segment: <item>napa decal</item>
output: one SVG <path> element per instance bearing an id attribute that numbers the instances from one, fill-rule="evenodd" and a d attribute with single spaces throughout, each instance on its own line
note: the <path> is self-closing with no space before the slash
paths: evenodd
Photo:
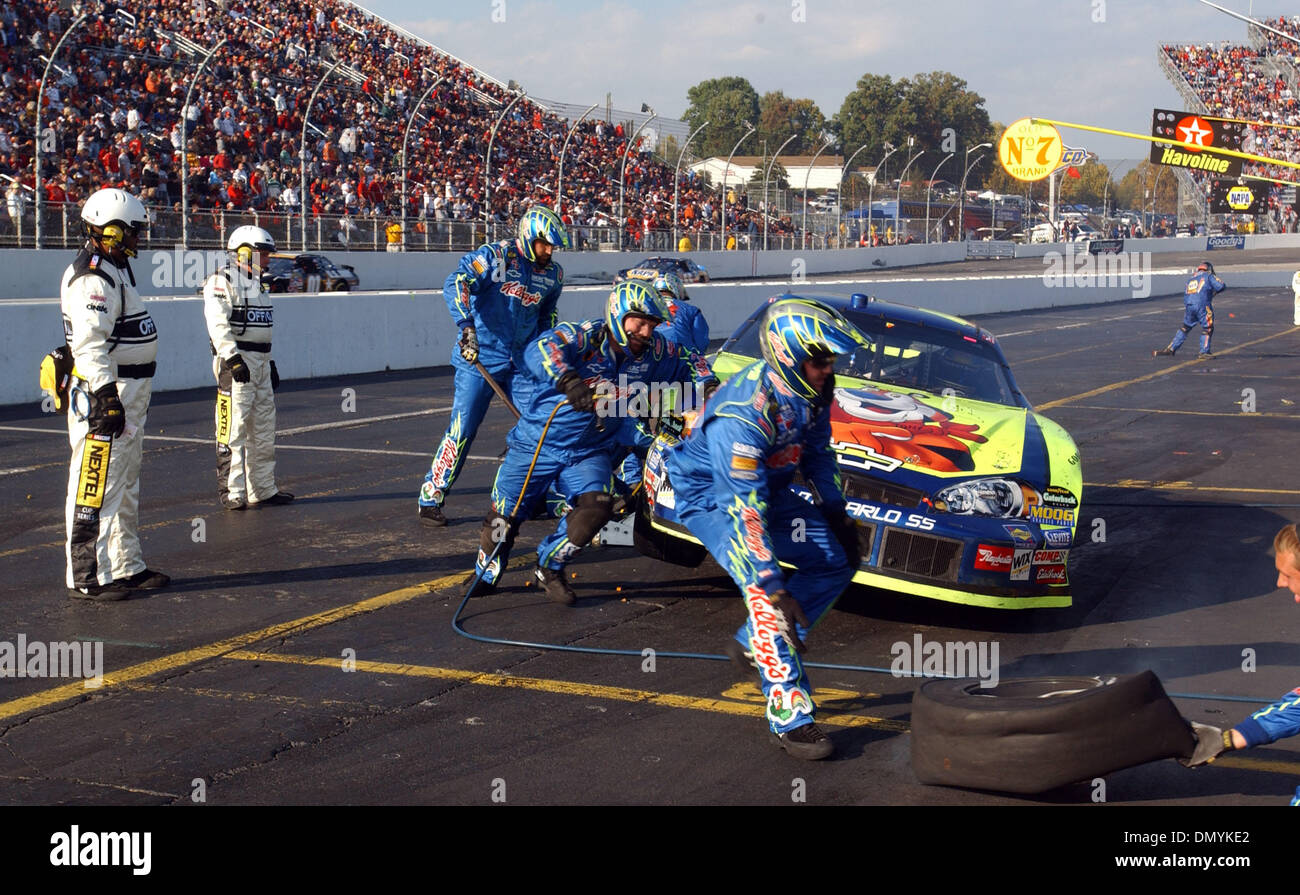
<path id="1" fill-rule="evenodd" d="M 835 389 L 835 402 L 831 408 L 832 438 L 838 451 L 842 449 L 866 468 L 873 466 L 890 471 L 906 464 L 925 470 L 946 473 L 970 472 L 977 468 L 968 445 L 986 443 L 989 439 L 977 431 L 980 425 L 955 422 L 952 415 L 920 400 L 918 396 L 868 387 Z"/>

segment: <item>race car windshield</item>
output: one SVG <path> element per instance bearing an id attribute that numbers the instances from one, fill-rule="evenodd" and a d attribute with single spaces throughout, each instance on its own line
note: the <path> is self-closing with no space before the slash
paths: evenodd
<path id="1" fill-rule="evenodd" d="M 847 315 L 869 344 L 851 353 L 837 356 L 835 371 L 838 376 L 854 377 L 900 388 L 982 401 L 1014 407 L 1028 407 L 1027 403 L 1019 394 L 1000 354 L 995 347 L 986 343 L 969 341 L 959 333 L 848 311 Z M 736 339 L 723 346 L 722 350 L 750 357 L 759 357 L 758 328 L 751 323 Z"/>

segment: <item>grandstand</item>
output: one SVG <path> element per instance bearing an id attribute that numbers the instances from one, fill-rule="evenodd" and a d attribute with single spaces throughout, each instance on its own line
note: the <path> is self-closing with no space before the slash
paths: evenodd
<path id="1" fill-rule="evenodd" d="M 1163 44 L 1158 51 L 1160 66 L 1178 90 L 1188 110 L 1212 116 L 1242 119 L 1260 123 L 1248 129 L 1242 150 L 1287 161 L 1300 161 L 1300 45 L 1252 24 L 1248 28 L 1249 45 L 1236 45 L 1227 41 L 1208 44 Z M 1275 186 L 1270 195 L 1266 229 L 1294 232 L 1300 227 L 1295 208 L 1280 201 L 1284 191 Z M 1184 195 L 1195 198 L 1197 218 L 1204 218 L 1206 178 L 1177 168 Z M 1292 181 L 1297 179 L 1296 169 L 1246 162 L 1243 174 Z M 1261 20 L 1266 26 L 1300 38 L 1300 15 Z"/>
<path id="2" fill-rule="evenodd" d="M 59 0 L 29 0 L 0 7 L 0 176 L 5 179 L 6 213 L 0 216 L 0 245 L 34 245 L 37 174 L 34 158 L 39 103 L 43 246 L 69 246 L 78 242 L 76 205 L 102 186 L 121 186 L 142 197 L 154 216 L 147 246 L 219 247 L 224 232 L 254 220 L 291 244 L 381 248 L 387 219 L 404 219 L 406 247 L 460 249 L 503 234 L 533 202 L 554 204 L 560 156 L 575 115 L 568 104 L 519 99 L 517 89 L 349 2 L 286 0 L 273 5 L 239 0 L 174 0 L 78 3 L 70 13 Z M 674 173 L 644 137 L 627 149 L 638 122 L 597 114 L 578 123 L 564 159 L 564 218 L 582 244 L 610 243 L 666 249 L 673 222 Z M 717 192 L 696 174 L 681 177 L 677 224 L 698 246 L 722 243 Z M 727 209 L 728 232 L 744 232 L 754 214 L 742 205 Z M 623 237 L 619 235 L 620 173 L 628 151 Z M 768 222 L 777 235 L 794 232 L 789 217 Z M 411 130 L 404 185 L 401 149 L 408 124 Z M 656 133 L 676 135 L 679 123 L 660 120 Z"/>

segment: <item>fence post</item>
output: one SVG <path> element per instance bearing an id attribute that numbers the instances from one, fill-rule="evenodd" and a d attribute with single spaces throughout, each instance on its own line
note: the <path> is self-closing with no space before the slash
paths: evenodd
<path id="1" fill-rule="evenodd" d="M 60 206 L 62 223 L 62 247 L 68 248 L 68 239 L 67 202 L 63 202 Z"/>
<path id="2" fill-rule="evenodd" d="M 314 219 L 316 224 L 316 236 L 317 250 L 321 251 L 321 220 L 319 215 L 314 215 Z"/>

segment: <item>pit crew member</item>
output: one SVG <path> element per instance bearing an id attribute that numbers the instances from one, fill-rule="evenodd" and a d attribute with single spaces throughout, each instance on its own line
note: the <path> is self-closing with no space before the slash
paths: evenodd
<path id="1" fill-rule="evenodd" d="M 1225 283 L 1215 275 L 1212 263 L 1205 261 L 1200 264 L 1185 288 L 1184 299 L 1184 321 L 1167 347 L 1153 351 L 1153 356 L 1173 356 L 1182 345 L 1191 329 L 1199 322 L 1202 329 L 1199 357 L 1212 357 L 1211 342 L 1214 325 L 1212 302 L 1213 297 L 1227 288 Z"/>

